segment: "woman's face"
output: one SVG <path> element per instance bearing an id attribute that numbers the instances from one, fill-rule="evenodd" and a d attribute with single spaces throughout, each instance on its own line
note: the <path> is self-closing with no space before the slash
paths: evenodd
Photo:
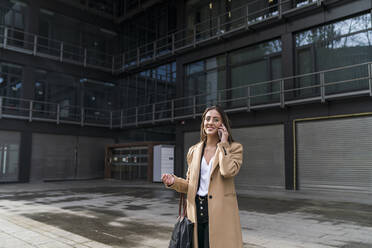
<path id="1" fill-rule="evenodd" d="M 222 120 L 221 116 L 218 111 L 217 111 L 213 109 L 211 110 L 210 110 L 206 113 L 204 121 L 204 130 L 207 135 L 212 135 L 217 134 L 218 130 L 218 129 L 222 124 Z"/>

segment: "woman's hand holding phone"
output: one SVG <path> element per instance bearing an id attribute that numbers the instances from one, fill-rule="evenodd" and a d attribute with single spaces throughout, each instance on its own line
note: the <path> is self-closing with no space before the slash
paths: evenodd
<path id="1" fill-rule="evenodd" d="M 227 142 L 228 140 L 228 135 L 229 135 L 225 126 L 223 124 L 218 128 L 218 132 L 219 138 L 221 142 Z"/>

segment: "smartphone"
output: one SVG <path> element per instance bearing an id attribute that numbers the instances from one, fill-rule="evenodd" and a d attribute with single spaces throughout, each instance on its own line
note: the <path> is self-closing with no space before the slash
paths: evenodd
<path id="1" fill-rule="evenodd" d="M 218 134 L 220 141 L 222 137 L 222 130 L 218 129 Z"/>

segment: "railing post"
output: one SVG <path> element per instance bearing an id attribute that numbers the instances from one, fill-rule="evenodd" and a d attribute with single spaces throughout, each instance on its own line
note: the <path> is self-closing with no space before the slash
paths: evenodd
<path id="1" fill-rule="evenodd" d="M 246 8 L 246 29 L 250 28 L 249 27 L 249 7 L 247 3 Z"/>
<path id="2" fill-rule="evenodd" d="M 175 52 L 175 35 L 176 34 L 172 33 L 172 54 L 176 53 Z"/>
<path id="3" fill-rule="evenodd" d="M 57 104 L 57 116 L 56 121 L 58 125 L 60 122 L 60 104 Z"/>
<path id="4" fill-rule="evenodd" d="M 251 93 L 250 95 L 251 89 L 250 91 L 250 86 L 248 86 L 247 89 L 247 112 L 250 112 L 251 110 L 251 95 L 250 97 Z"/>
<path id="5" fill-rule="evenodd" d="M 137 127 L 138 125 L 138 107 L 136 107 L 136 112 L 135 110 L 136 113 L 136 115 L 135 118 L 136 116 L 135 121 Z"/>
<path id="6" fill-rule="evenodd" d="M 217 18 L 217 35 L 218 39 L 220 39 L 221 33 L 221 17 L 220 14 Z"/>
<path id="7" fill-rule="evenodd" d="M 87 63 L 87 50 L 88 49 L 84 48 L 84 67 L 86 67 Z"/>
<path id="8" fill-rule="evenodd" d="M 8 29 L 6 26 L 4 29 L 4 40 L 3 45 L 4 43 L 4 48 L 8 47 L 7 46 L 8 36 Z"/>
<path id="9" fill-rule="evenodd" d="M 194 25 L 193 34 L 193 45 L 195 48 L 196 44 L 196 25 Z"/>
<path id="10" fill-rule="evenodd" d="M 122 56 L 122 68 L 124 71 L 125 65 L 125 53 L 123 53 Z"/>
<path id="11" fill-rule="evenodd" d="M 60 47 L 60 62 L 64 61 L 63 60 L 63 54 L 64 48 L 64 44 L 65 43 L 61 42 Z"/>
<path id="12" fill-rule="evenodd" d="M 113 123 L 113 114 L 111 110 L 110 112 L 110 129 L 112 129 Z"/>
<path id="13" fill-rule="evenodd" d="M 325 74 L 326 73 L 322 72 L 320 74 L 320 88 L 321 98 L 321 102 L 324 103 L 325 101 Z"/>
<path id="14" fill-rule="evenodd" d="M 112 74 L 114 74 L 115 68 L 115 57 L 116 56 L 112 55 Z"/>
<path id="15" fill-rule="evenodd" d="M 155 40 L 153 43 L 153 60 L 157 59 L 156 58 L 157 43 Z"/>
<path id="16" fill-rule="evenodd" d="M 171 120 L 173 123 L 174 119 L 174 99 L 172 99 L 171 104 Z"/>
<path id="17" fill-rule="evenodd" d="M 154 125 L 155 121 L 155 103 L 153 103 L 152 106 L 152 122 Z"/>
<path id="18" fill-rule="evenodd" d="M 282 11 L 283 9 L 282 4 L 282 0 L 278 0 L 278 10 L 279 14 L 278 12 L 279 16 L 279 19 L 282 19 Z"/>
<path id="19" fill-rule="evenodd" d="M 193 96 L 193 117 L 195 120 L 196 116 L 196 96 Z"/>
<path id="20" fill-rule="evenodd" d="M 121 109 L 120 114 L 120 128 L 123 128 L 123 109 Z"/>
<path id="21" fill-rule="evenodd" d="M 38 36 L 36 35 L 35 34 L 34 39 L 33 54 L 35 56 L 36 56 L 37 50 Z"/>
<path id="22" fill-rule="evenodd" d="M 29 110 L 29 122 L 32 122 L 33 108 L 33 101 L 30 101 Z"/>
<path id="23" fill-rule="evenodd" d="M 2 115 L 3 103 L 3 98 L 4 97 L 0 96 L 0 119 L 2 119 Z"/>
<path id="24" fill-rule="evenodd" d="M 80 122 L 81 126 L 84 126 L 84 109 L 85 108 L 81 107 L 81 124 Z"/>
<path id="25" fill-rule="evenodd" d="M 369 63 L 368 66 L 369 83 L 369 93 L 372 98 L 372 63 Z"/>
<path id="26" fill-rule="evenodd" d="M 317 0 L 317 6 L 321 6 L 323 2 L 323 0 Z"/>
<path id="27" fill-rule="evenodd" d="M 284 80 L 280 80 L 280 104 L 281 108 L 284 108 L 285 106 L 285 101 L 284 86 Z"/>
<path id="28" fill-rule="evenodd" d="M 137 66 L 139 66 L 140 62 L 140 48 L 137 48 Z"/>

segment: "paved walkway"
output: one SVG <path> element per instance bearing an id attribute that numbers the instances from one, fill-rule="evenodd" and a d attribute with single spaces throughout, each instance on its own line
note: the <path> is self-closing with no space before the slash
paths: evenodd
<path id="1" fill-rule="evenodd" d="M 0 185 L 0 248 L 27 248 L 32 247 L 49 248 L 88 248 L 126 247 L 157 248 L 167 247 L 177 211 L 177 195 L 173 191 L 164 189 L 161 184 L 124 184 L 118 181 L 94 180 L 96 181 L 26 184 Z M 372 248 L 372 205 L 364 198 L 371 198 L 361 195 L 348 198 L 343 194 L 323 194 L 276 192 L 247 191 L 239 196 L 239 203 L 245 248 L 324 248 L 328 247 L 353 248 Z"/>

